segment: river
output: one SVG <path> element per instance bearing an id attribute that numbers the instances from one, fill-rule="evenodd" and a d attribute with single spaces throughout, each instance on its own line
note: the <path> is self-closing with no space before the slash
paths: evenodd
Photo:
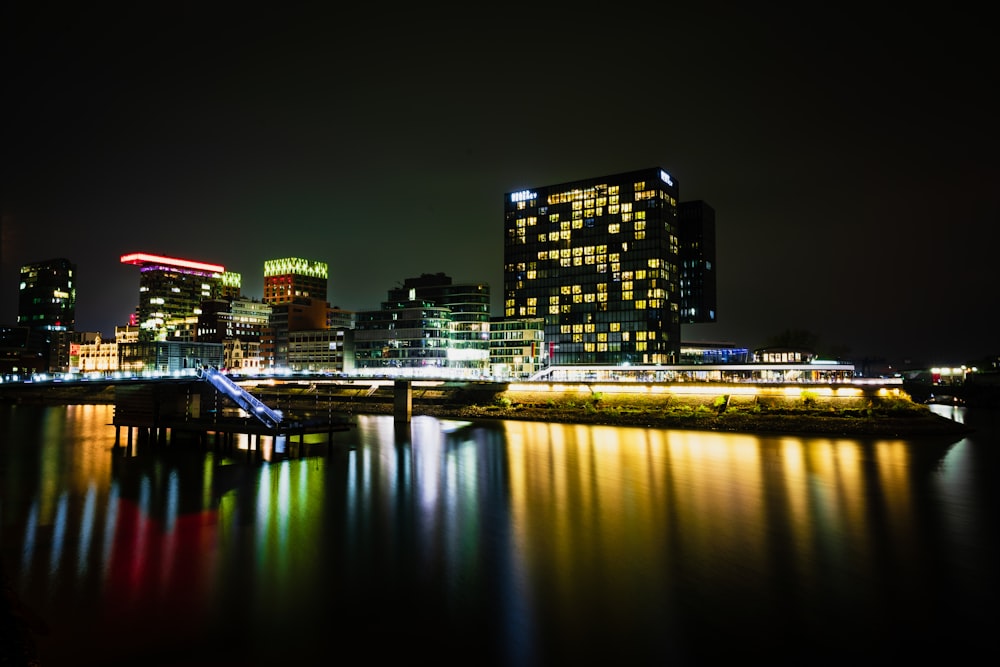
<path id="1" fill-rule="evenodd" d="M 243 449 L 227 455 L 200 446 L 116 448 L 111 405 L 0 406 L 0 564 L 42 665 L 185 665 L 372 664 L 401 659 L 413 664 L 518 665 L 704 665 L 734 662 L 784 664 L 895 664 L 904 659 L 990 662 L 997 657 L 994 616 L 998 590 L 998 412 L 936 405 L 934 409 L 974 426 L 975 432 L 960 441 L 809 438 L 522 422 L 466 423 L 419 416 L 402 429 L 386 416 L 363 416 L 329 445 L 308 442 L 309 456 L 255 458 Z"/>

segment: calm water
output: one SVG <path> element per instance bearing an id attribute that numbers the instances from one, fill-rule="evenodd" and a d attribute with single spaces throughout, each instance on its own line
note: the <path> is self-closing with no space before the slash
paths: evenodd
<path id="1" fill-rule="evenodd" d="M 243 450 L 227 456 L 192 447 L 115 449 L 111 406 L 0 406 L 0 556 L 7 581 L 34 618 L 42 665 L 297 664 L 373 664 L 392 657 L 449 664 L 549 665 L 604 660 L 618 664 L 714 664 L 746 660 L 793 664 L 883 664 L 903 658 L 994 659 L 998 581 L 998 414 L 962 408 L 938 408 L 978 429 L 959 442 L 774 437 L 532 423 L 467 424 L 419 417 L 399 431 L 389 417 L 359 417 L 357 427 L 312 457 L 255 461 Z"/>

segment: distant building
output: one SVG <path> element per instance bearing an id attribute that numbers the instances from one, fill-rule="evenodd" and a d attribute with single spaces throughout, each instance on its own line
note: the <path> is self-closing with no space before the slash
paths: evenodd
<path id="1" fill-rule="evenodd" d="M 504 207 L 504 318 L 543 318 L 549 363 L 560 365 L 620 365 L 677 363 L 680 352 L 681 269 L 680 265 L 681 229 L 678 214 L 679 185 L 668 172 L 658 167 L 505 193 Z"/>
<path id="2" fill-rule="evenodd" d="M 69 350 L 70 338 L 66 333 L 74 331 L 76 298 L 76 265 L 65 258 L 57 258 L 23 265 L 20 270 L 17 324 L 29 328 L 33 333 L 29 343 L 42 360 L 41 372 L 66 372 L 69 367 Z"/>
<path id="3" fill-rule="evenodd" d="M 133 253 L 120 256 L 121 263 L 135 265 L 140 268 L 139 295 L 137 318 L 141 341 L 193 340 L 203 302 L 218 299 L 231 287 L 235 274 L 226 274 L 223 266 L 215 264 L 143 253 Z M 229 288 L 224 284 L 224 275 L 229 283 Z"/>
<path id="4" fill-rule="evenodd" d="M 493 317 L 490 323 L 490 374 L 498 379 L 515 378 L 529 378 L 547 365 L 547 349 L 544 343 L 544 320 L 540 318 L 511 318 Z"/>
<path id="5" fill-rule="evenodd" d="M 358 311 L 355 316 L 354 343 L 355 370 L 376 369 L 386 372 L 401 373 L 438 372 L 447 367 L 450 344 L 451 310 L 428 299 L 408 299 L 383 302 L 380 310 Z"/>
<path id="6" fill-rule="evenodd" d="M 717 288 L 715 266 L 716 247 L 715 236 L 715 210 L 704 201 L 679 202 L 679 221 L 680 311 L 681 323 L 712 323 L 716 322 Z"/>
<path id="7" fill-rule="evenodd" d="M 436 273 L 405 279 L 402 286 L 388 291 L 388 302 L 400 303 L 414 301 L 430 301 L 439 306 L 450 309 L 449 341 L 447 359 L 447 366 L 452 369 L 464 369 L 480 373 L 488 373 L 490 354 L 490 305 L 491 297 L 489 285 L 485 283 L 453 283 L 452 278 L 443 273 Z"/>
<path id="8" fill-rule="evenodd" d="M 328 273 L 328 265 L 324 262 L 295 258 L 284 258 L 264 261 L 264 303 L 275 305 L 287 304 L 299 299 L 308 298 L 323 302 L 327 301 Z"/>

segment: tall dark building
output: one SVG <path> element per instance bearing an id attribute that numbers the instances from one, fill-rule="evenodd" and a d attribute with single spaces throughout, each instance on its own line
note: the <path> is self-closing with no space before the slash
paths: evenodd
<path id="1" fill-rule="evenodd" d="M 519 318 L 542 317 L 550 365 L 606 364 L 654 364 L 677 363 L 680 350 L 680 293 L 678 183 L 667 171 L 653 168 L 506 193 L 504 205 L 504 316 Z"/>
<path id="2" fill-rule="evenodd" d="M 75 310 L 76 294 L 75 281 L 76 265 L 64 258 L 57 258 L 21 266 L 18 315 L 17 323 L 35 330 L 58 331 L 73 331 L 75 327 Z"/>
<path id="3" fill-rule="evenodd" d="M 57 258 L 21 266 L 18 305 L 18 324 L 30 330 L 28 354 L 41 360 L 37 367 L 39 371 L 66 372 L 69 368 L 70 339 L 75 329 L 76 277 L 76 265 L 65 258 Z"/>
<path id="4" fill-rule="evenodd" d="M 712 323 L 716 322 L 717 299 L 715 261 L 716 250 L 715 237 L 715 210 L 702 200 L 680 202 L 679 210 L 680 230 L 680 314 L 682 323 Z"/>

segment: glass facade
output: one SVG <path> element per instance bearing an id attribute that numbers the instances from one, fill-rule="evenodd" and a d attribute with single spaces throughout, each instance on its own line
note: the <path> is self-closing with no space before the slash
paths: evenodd
<path id="1" fill-rule="evenodd" d="M 716 321 L 717 298 L 715 264 L 715 210 L 703 201 L 680 202 L 679 210 L 680 230 L 680 310 L 682 323 L 712 323 Z"/>
<path id="2" fill-rule="evenodd" d="M 192 338 L 185 333 L 197 327 L 197 320 L 203 302 L 222 298 L 224 289 L 223 276 L 225 272 L 224 267 L 181 259 L 137 253 L 123 256 L 120 262 L 138 265 L 140 269 L 138 320 L 141 341 L 160 341 Z"/>
<path id="3" fill-rule="evenodd" d="M 76 300 L 75 283 L 76 266 L 68 260 L 60 258 L 28 264 L 21 267 L 18 303 L 18 314 L 17 323 L 33 330 L 58 331 L 73 331 L 75 327 L 75 304 Z"/>
<path id="4" fill-rule="evenodd" d="M 433 301 L 411 300 L 382 303 L 382 309 L 373 311 L 359 311 L 356 315 L 354 335 L 355 365 L 357 369 L 447 368 L 450 339 L 451 313 L 449 308 L 436 306 Z"/>
<path id="5" fill-rule="evenodd" d="M 504 316 L 508 318 L 542 318 L 550 365 L 606 364 L 610 365 L 676 363 L 679 356 L 680 330 L 678 183 L 660 167 L 507 193 L 504 202 Z"/>

